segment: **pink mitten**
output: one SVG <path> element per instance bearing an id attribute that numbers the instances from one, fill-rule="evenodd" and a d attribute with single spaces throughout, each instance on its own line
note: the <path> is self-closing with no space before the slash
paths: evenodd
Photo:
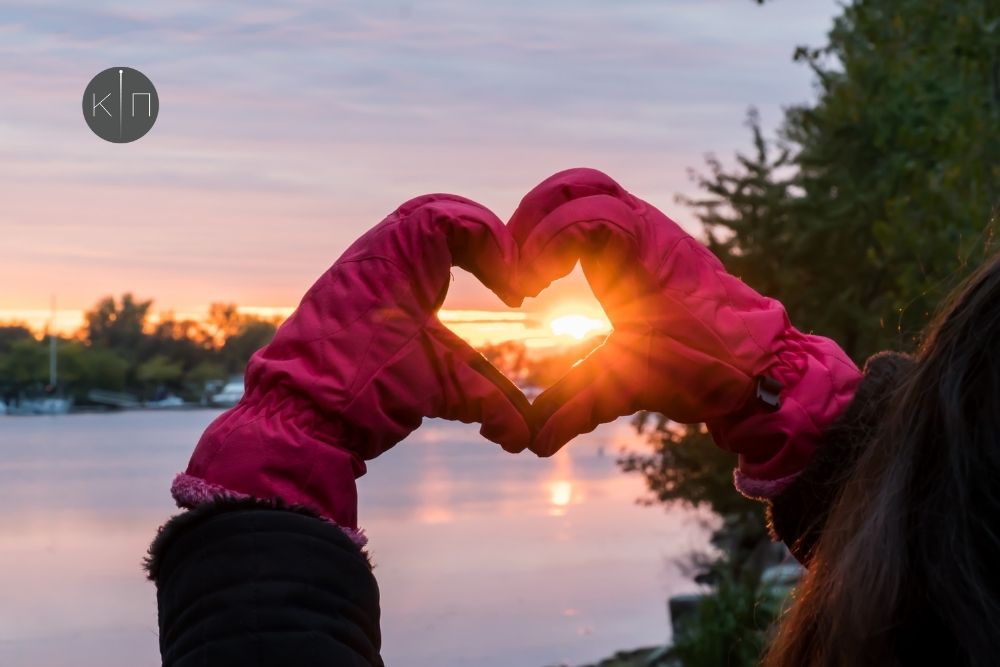
<path id="1" fill-rule="evenodd" d="M 590 169 L 571 169 L 547 178 L 524 198 L 508 225 L 521 251 L 514 287 L 529 297 L 569 272 L 579 259 L 588 280 L 615 328 L 608 340 L 535 401 L 534 408 L 539 429 L 531 449 L 544 457 L 555 452 L 574 436 L 641 409 L 657 411 L 680 423 L 706 422 L 719 446 L 740 454 L 736 480 L 741 491 L 753 496 L 774 496 L 809 462 L 824 429 L 845 409 L 861 376 L 857 367 L 831 339 L 804 334 L 792 327 L 780 302 L 762 296 L 728 272 L 711 252 L 658 210 L 627 192 L 606 174 Z"/>
<path id="2" fill-rule="evenodd" d="M 507 288 L 516 250 L 506 228 L 488 209 L 458 196 L 438 194 L 416 198 L 406 203 L 354 243 L 310 289 L 292 316 L 281 326 L 272 342 L 253 355 L 246 372 L 246 394 L 239 404 L 215 420 L 202 435 L 186 471 L 176 477 L 171 491 L 179 505 L 190 507 L 221 497 L 254 497 L 307 506 L 352 532 L 357 526 L 356 478 L 365 473 L 365 460 L 378 456 L 419 426 L 424 416 L 482 423 L 481 434 L 513 452 L 522 451 L 531 441 L 526 415 L 530 407 L 522 393 L 480 355 L 442 325 L 435 314 L 446 294 L 452 265 L 467 269 L 513 306 L 521 302 Z"/>

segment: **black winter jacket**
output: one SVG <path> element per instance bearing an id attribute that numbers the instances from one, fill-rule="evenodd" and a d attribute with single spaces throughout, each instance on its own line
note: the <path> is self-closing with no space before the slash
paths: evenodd
<path id="1" fill-rule="evenodd" d="M 379 591 L 367 556 L 340 529 L 309 511 L 251 499 L 220 502 L 180 514 L 163 526 L 150 548 L 147 570 L 157 587 L 161 653 L 164 667 L 307 666 L 380 667 Z M 850 406 L 828 431 L 814 460 L 789 488 L 768 503 L 768 523 L 774 538 L 785 542 L 796 557 L 807 565 L 833 501 L 884 410 L 886 398 L 913 362 L 903 355 L 883 353 L 868 360 L 864 377 Z"/>
<path id="2" fill-rule="evenodd" d="M 156 583 L 162 664 L 177 667 L 279 666 L 286 667 L 309 666 L 380 667 L 379 591 L 367 556 L 336 526 L 303 509 L 250 499 L 218 502 L 179 515 L 163 526 L 151 547 L 147 567 L 151 579 Z"/>

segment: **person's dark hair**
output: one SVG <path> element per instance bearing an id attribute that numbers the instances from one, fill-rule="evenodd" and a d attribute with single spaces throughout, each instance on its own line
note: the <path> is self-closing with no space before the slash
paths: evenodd
<path id="1" fill-rule="evenodd" d="M 770 667 L 936 664 L 943 665 L 995 665 L 1000 658 L 1000 259 L 997 255 L 957 289 L 928 328 L 914 364 L 888 400 L 887 414 L 866 446 L 831 511 L 795 601 L 783 620 L 764 662 Z"/>

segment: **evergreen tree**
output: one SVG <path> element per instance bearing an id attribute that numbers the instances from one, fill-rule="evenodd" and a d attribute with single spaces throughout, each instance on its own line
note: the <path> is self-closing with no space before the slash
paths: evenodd
<path id="1" fill-rule="evenodd" d="M 861 0 L 846 7 L 829 34 L 829 43 L 820 49 L 798 48 L 794 57 L 814 71 L 818 101 L 788 109 L 776 140 L 766 141 L 755 113 L 749 115 L 755 151 L 750 155 L 738 155 L 733 169 L 712 158 L 708 174 L 696 178 L 708 196 L 682 200 L 694 207 L 709 236 L 710 246 L 730 269 L 760 291 L 784 301 L 796 326 L 833 337 L 858 361 L 883 348 L 910 349 L 939 300 L 994 250 L 997 208 L 1000 203 L 1000 4 L 993 0 Z"/>
<path id="2" fill-rule="evenodd" d="M 997 249 L 995 234 L 1000 195 L 1000 3 L 995 0 L 856 0 L 836 19 L 825 46 L 815 49 L 800 47 L 793 56 L 815 73 L 816 102 L 787 109 L 776 138 L 766 139 L 755 111 L 748 116 L 754 150 L 737 156 L 733 166 L 709 157 L 707 174 L 693 176 L 705 195 L 679 200 L 693 207 L 706 231 L 709 245 L 730 271 L 761 292 L 782 301 L 797 328 L 832 337 L 859 363 L 872 353 L 885 348 L 911 350 L 939 300 Z M 710 506 L 728 519 L 744 517 L 749 535 L 761 519 L 746 508 L 729 483 L 735 457 L 714 450 L 705 431 L 697 426 L 680 427 L 662 418 L 652 433 L 652 452 L 623 459 L 623 468 L 644 475 L 652 502 L 683 501 Z M 761 628 L 747 623 L 745 638 L 735 626 L 722 628 L 728 640 L 740 641 L 753 650 L 726 658 L 727 664 L 754 664 Z M 721 664 L 719 655 L 693 648 L 720 644 L 718 637 L 700 645 L 690 638 L 684 665 Z M 704 608 L 715 609 L 731 597 L 728 587 L 719 584 Z M 706 625 L 690 637 L 711 638 L 722 630 Z M 732 565 L 739 553 L 727 553 L 722 562 Z"/>

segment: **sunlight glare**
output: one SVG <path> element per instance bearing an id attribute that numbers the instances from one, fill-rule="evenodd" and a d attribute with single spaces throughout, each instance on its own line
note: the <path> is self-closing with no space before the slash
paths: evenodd
<path id="1" fill-rule="evenodd" d="M 577 340 L 582 340 L 592 333 L 595 333 L 606 328 L 606 323 L 601 320 L 577 314 L 565 315 L 552 319 L 549 325 L 553 335 L 559 336 L 562 335 L 569 336 Z"/>
<path id="2" fill-rule="evenodd" d="M 557 481 L 550 484 L 550 500 L 551 504 L 557 507 L 564 507 L 568 505 L 572 499 L 573 493 L 572 483 L 568 481 Z"/>

